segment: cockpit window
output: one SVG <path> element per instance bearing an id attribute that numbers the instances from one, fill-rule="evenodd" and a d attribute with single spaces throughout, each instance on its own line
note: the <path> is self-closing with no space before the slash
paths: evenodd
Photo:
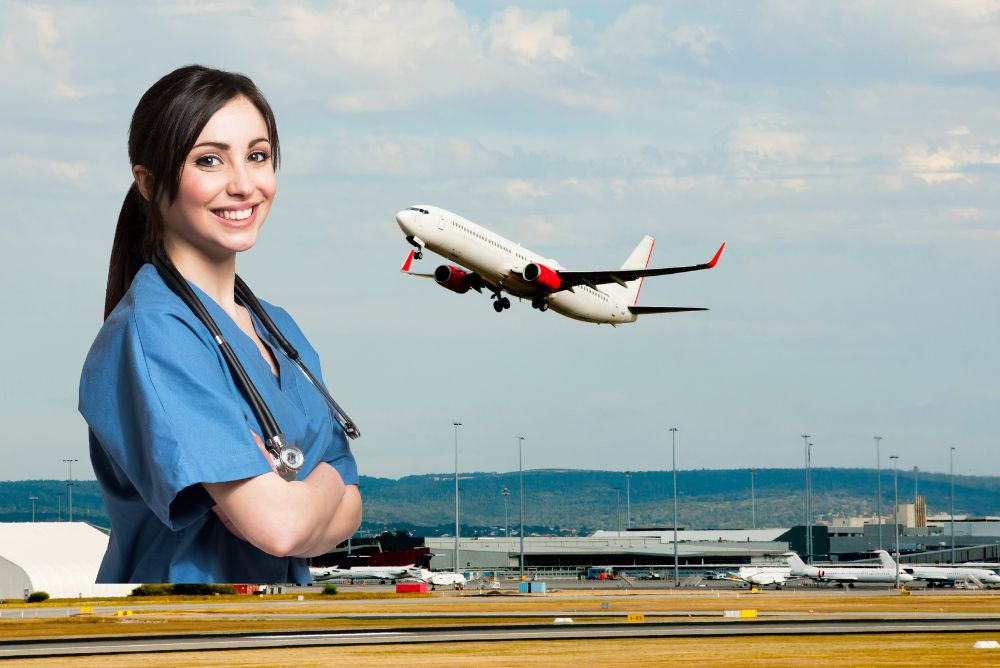
<path id="1" fill-rule="evenodd" d="M 408 210 L 411 210 L 416 211 L 423 214 L 429 214 L 428 210 L 416 207 L 408 207 L 407 211 Z"/>

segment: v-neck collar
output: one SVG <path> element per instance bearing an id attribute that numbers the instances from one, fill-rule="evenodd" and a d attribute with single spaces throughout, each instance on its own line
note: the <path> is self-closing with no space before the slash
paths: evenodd
<path id="1" fill-rule="evenodd" d="M 270 379 L 283 392 L 289 385 L 291 376 L 289 362 L 269 333 L 252 310 L 247 308 L 255 332 L 263 344 L 268 347 L 278 367 L 279 372 L 276 376 L 254 342 L 219 304 L 193 282 L 188 281 L 201 301 L 206 307 L 231 346 L 240 348 L 236 355 L 246 367 L 248 357 L 252 364 L 260 373 L 256 374 Z"/>

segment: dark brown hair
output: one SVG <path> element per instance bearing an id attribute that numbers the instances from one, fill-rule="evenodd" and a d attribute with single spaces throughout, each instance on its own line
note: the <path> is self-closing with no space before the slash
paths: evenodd
<path id="1" fill-rule="evenodd" d="M 163 77 L 145 92 L 134 111 L 129 129 L 128 150 L 131 166 L 144 166 L 151 174 L 149 200 L 145 199 L 134 182 L 127 193 L 119 215 L 111 253 L 106 293 L 104 318 L 106 319 L 128 289 L 135 275 L 163 243 L 163 225 L 157 202 L 164 198 L 171 203 L 176 196 L 185 159 L 204 127 L 217 111 L 234 98 L 245 97 L 261 112 L 268 129 L 273 166 L 276 170 L 279 162 L 279 143 L 274 115 L 264 96 L 250 79 L 244 75 L 193 65 L 177 69 Z"/>

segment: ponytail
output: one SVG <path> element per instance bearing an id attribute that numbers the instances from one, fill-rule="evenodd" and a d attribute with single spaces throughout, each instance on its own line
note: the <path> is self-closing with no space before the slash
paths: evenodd
<path id="1" fill-rule="evenodd" d="M 144 263 L 150 261 L 153 252 L 160 242 L 160 235 L 154 220 L 150 220 L 150 206 L 140 193 L 137 185 L 134 181 L 125 197 L 118 219 L 109 265 L 104 314 L 105 321 L 117 304 L 128 290 L 134 277 Z"/>

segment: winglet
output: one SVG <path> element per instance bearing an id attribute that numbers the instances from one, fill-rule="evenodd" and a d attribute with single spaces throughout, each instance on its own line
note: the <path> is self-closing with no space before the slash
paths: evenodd
<path id="1" fill-rule="evenodd" d="M 723 242 L 711 261 L 707 264 L 707 268 L 713 268 L 717 263 L 725 247 L 725 242 Z"/>
<path id="2" fill-rule="evenodd" d="M 408 255 L 402 266 L 400 271 L 405 273 L 409 273 L 412 262 L 415 252 L 414 250 L 410 250 Z"/>

